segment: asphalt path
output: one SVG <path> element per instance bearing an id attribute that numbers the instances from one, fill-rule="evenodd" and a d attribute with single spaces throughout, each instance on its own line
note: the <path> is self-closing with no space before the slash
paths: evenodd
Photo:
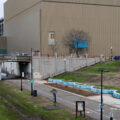
<path id="1" fill-rule="evenodd" d="M 86 103 L 86 115 L 87 115 L 97 120 L 100 120 L 100 106 L 99 108 L 100 103 L 96 101 L 88 99 L 87 97 L 82 97 L 84 96 L 79 95 L 69 92 L 56 88 L 55 88 L 57 91 L 57 102 L 66 107 L 71 109 L 75 111 L 76 109 L 76 104 L 75 106 L 76 101 L 85 101 Z M 35 85 L 34 83 L 34 89 L 37 90 L 38 94 L 39 95 L 47 98 L 51 100 L 53 100 L 53 96 L 51 92 L 50 91 L 55 87 L 48 86 L 44 84 L 40 84 L 36 83 Z M 115 107 L 108 105 L 105 104 L 104 107 L 103 111 L 104 115 L 103 116 L 103 120 L 110 120 L 110 113 L 112 112 L 114 116 L 114 120 L 120 120 L 120 108 Z M 30 83 L 27 81 L 23 81 L 23 88 L 30 91 L 31 89 Z M 11 82 L 15 85 L 19 87 L 20 87 L 20 80 L 8 80 Z"/>

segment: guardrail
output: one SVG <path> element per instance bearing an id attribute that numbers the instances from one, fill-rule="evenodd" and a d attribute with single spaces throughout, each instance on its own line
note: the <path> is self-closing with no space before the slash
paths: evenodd
<path id="1" fill-rule="evenodd" d="M 67 85 L 70 86 L 68 85 L 75 87 L 73 88 L 83 89 L 87 89 L 92 91 L 92 92 L 100 94 L 101 93 L 101 89 L 94 88 L 94 86 L 90 85 L 79 85 L 75 82 L 64 82 L 63 80 L 57 79 L 50 79 L 52 78 L 48 79 L 49 82 L 56 83 L 63 85 Z M 103 89 L 103 94 L 112 94 L 113 96 L 114 97 L 120 99 L 120 94 L 116 92 L 118 91 L 116 90 L 111 90 Z"/>

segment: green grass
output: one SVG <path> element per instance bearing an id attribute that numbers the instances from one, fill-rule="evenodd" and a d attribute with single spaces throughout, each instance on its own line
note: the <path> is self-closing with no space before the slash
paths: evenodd
<path id="1" fill-rule="evenodd" d="M 100 72 L 99 69 L 102 68 L 109 71 L 110 72 L 105 72 L 104 75 L 105 76 L 113 77 L 119 74 L 118 72 L 120 72 L 120 61 L 107 61 L 105 62 L 104 62 L 88 67 L 75 71 L 76 72 L 66 73 L 62 74 L 55 77 L 53 78 L 56 79 L 63 79 L 65 81 L 69 81 L 82 83 L 86 83 L 88 82 L 89 84 L 89 80 L 92 79 L 93 79 L 94 76 L 100 76 Z M 118 90 L 118 93 L 120 93 L 120 88 L 116 87 L 106 86 L 103 87 L 106 89 L 114 89 Z"/>
<path id="2" fill-rule="evenodd" d="M 53 78 L 56 79 L 64 79 L 66 81 L 80 82 L 84 82 L 85 80 L 94 76 L 95 75 L 100 75 L 100 73 L 99 69 L 102 68 L 109 71 L 109 72 L 103 74 L 106 76 L 114 76 L 118 74 L 117 72 L 120 71 L 120 61 L 106 61 L 108 62 L 103 62 L 89 67 L 81 69 L 82 70 L 78 70 L 74 72 L 70 73 L 66 73 L 59 75 Z"/>
<path id="3" fill-rule="evenodd" d="M 10 110 L 9 111 L 2 99 L 0 97 L 0 120 L 16 120 L 17 118 L 16 114 L 15 116 Z"/>
<path id="4" fill-rule="evenodd" d="M 61 109 L 63 108 L 56 110 L 50 110 L 48 111 L 44 109 L 44 106 L 51 105 L 52 103 L 52 102 L 40 96 L 35 98 L 30 96 L 30 92 L 26 91 L 20 92 L 20 90 L 19 89 L 14 87 L 10 85 L 4 84 L 0 82 L 0 120 L 17 120 L 24 119 L 24 116 L 27 116 L 27 118 L 33 118 L 33 120 L 35 120 L 36 115 L 37 116 L 41 116 L 47 120 L 77 120 L 75 119 L 75 115 L 70 111 L 66 109 Z M 85 120 L 81 117 L 77 119 L 78 120 Z"/>
<path id="5" fill-rule="evenodd" d="M 100 74 L 99 69 L 102 68 L 111 72 L 117 72 L 119 69 L 120 65 L 120 61 L 106 61 L 108 62 L 104 62 L 88 67 L 81 70 L 78 70 L 78 72 L 88 72 L 96 74 L 99 74 L 99 72 Z"/>
<path id="6" fill-rule="evenodd" d="M 82 82 L 87 78 L 85 77 L 89 77 L 91 76 L 86 74 L 82 74 L 78 73 L 80 74 L 72 73 L 65 73 L 63 74 L 62 74 L 58 76 L 54 77 L 54 79 L 64 79 L 64 81 L 69 81 L 70 82 L 71 81 L 78 82 Z"/>

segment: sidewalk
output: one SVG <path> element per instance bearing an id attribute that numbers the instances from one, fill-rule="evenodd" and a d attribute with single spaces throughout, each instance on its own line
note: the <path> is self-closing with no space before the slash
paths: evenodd
<path id="1" fill-rule="evenodd" d="M 105 104 L 115 107 L 120 108 L 120 99 L 114 98 L 114 96 L 113 98 L 111 94 L 103 94 L 103 100 L 104 104 Z M 93 100 L 100 102 L 101 98 L 101 96 L 99 95 L 97 96 L 91 96 L 86 98 Z"/>
<path id="2" fill-rule="evenodd" d="M 65 106 L 66 107 L 71 109 L 75 111 L 75 102 L 78 101 L 85 101 L 86 103 L 86 112 L 87 116 L 89 116 L 97 120 L 100 120 L 100 106 L 99 108 L 100 102 L 98 102 L 99 98 L 95 101 L 95 97 L 93 101 L 90 97 L 83 97 L 83 96 L 72 93 L 59 89 L 55 88 L 57 91 L 57 102 Z M 52 100 L 53 98 L 52 94 L 49 92 L 54 88 L 43 84 L 45 82 L 43 81 L 39 82 L 41 83 L 35 83 L 34 85 L 34 89 L 37 90 L 39 95 L 47 98 Z M 119 117 L 120 119 L 120 108 L 117 108 L 114 106 L 109 105 L 105 104 L 104 107 L 104 120 L 109 120 L 110 118 L 110 113 L 112 112 L 114 116 L 114 120 L 120 120 Z M 29 81 L 27 80 L 28 81 L 23 81 L 23 88 L 30 91 L 31 90 L 31 86 Z M 14 84 L 19 87 L 20 87 L 20 80 L 11 80 L 10 82 Z M 112 98 L 111 96 L 110 100 Z M 114 101 L 113 99 L 112 101 Z"/>
<path id="3" fill-rule="evenodd" d="M 115 98 L 110 94 L 103 94 L 103 97 L 104 101 L 103 99 L 104 104 L 105 104 L 118 108 L 120 108 L 120 99 Z M 95 95 L 97 96 L 93 96 L 87 97 L 88 99 L 93 100 L 99 102 L 101 101 L 101 96 L 99 95 Z M 35 84 L 41 84 L 48 83 L 44 80 L 40 80 L 42 81 L 36 81 Z"/>

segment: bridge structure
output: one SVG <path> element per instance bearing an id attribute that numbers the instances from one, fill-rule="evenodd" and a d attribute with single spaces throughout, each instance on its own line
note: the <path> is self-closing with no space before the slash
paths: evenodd
<path id="1" fill-rule="evenodd" d="M 5 56 L 0 56 L 0 79 L 1 81 L 1 76 L 2 76 L 1 72 L 2 68 L 2 64 L 7 63 L 5 62 L 10 62 L 12 64 L 16 63 L 15 64 L 17 63 L 19 67 L 15 68 L 16 70 L 17 68 L 21 75 L 21 71 L 23 71 L 29 68 L 28 67 L 28 66 L 31 61 L 31 56 L 17 56 L 3 55 Z M 12 71 L 12 67 L 11 65 L 11 69 Z M 9 65 L 9 67 L 10 67 L 10 66 Z"/>
<path id="2" fill-rule="evenodd" d="M 3 62 L 22 62 L 29 63 L 31 60 L 31 56 L 11 56 L 7 55 L 5 56 L 0 56 L 0 63 Z"/>

